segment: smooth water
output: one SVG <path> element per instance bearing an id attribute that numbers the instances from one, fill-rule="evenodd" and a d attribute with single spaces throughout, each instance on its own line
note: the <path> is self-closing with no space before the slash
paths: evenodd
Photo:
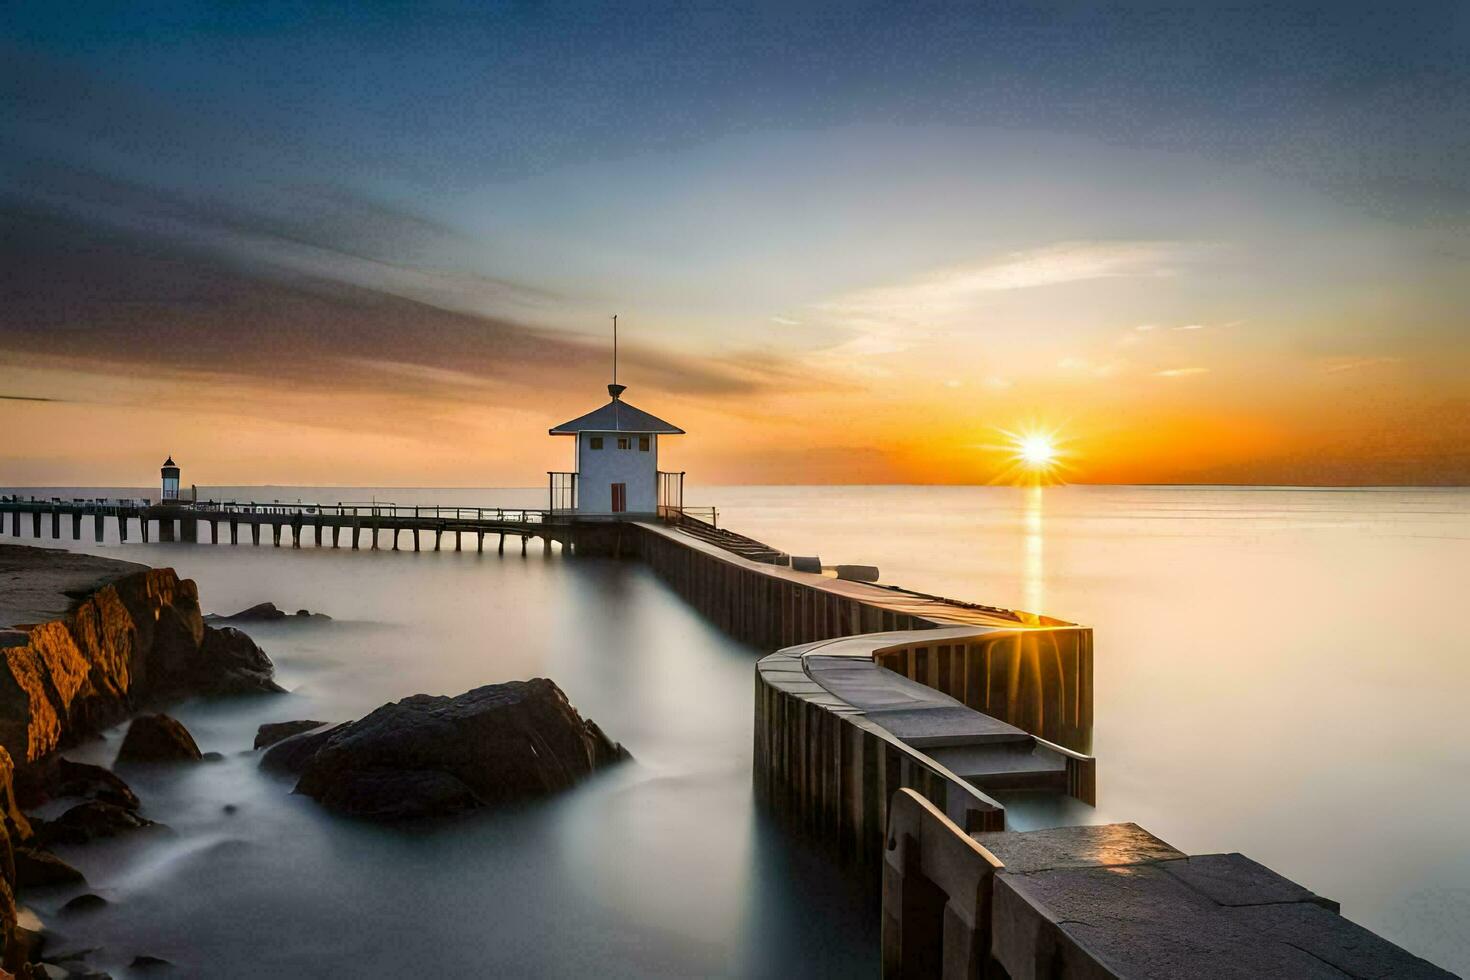
<path id="1" fill-rule="evenodd" d="M 122 958 L 145 952 L 215 976 L 393 975 L 415 970 L 453 975 L 871 975 L 877 971 L 876 918 L 856 882 L 761 818 L 749 798 L 752 651 L 715 632 L 640 566 L 521 553 L 346 551 L 108 543 L 99 552 L 177 569 L 199 581 L 205 610 L 225 612 L 264 600 L 331 613 L 334 623 L 253 628 L 292 694 L 279 698 L 178 708 L 204 749 L 225 752 L 227 762 L 134 778 L 148 813 L 172 829 L 73 853 L 111 907 L 76 925 L 77 939 Z M 1190 852 L 1242 851 L 1341 903 L 1347 916 L 1456 972 L 1470 972 L 1470 750 L 1459 705 L 1470 675 L 1458 608 L 1470 559 L 1470 491 L 1126 488 L 728 487 L 703 490 L 691 503 L 720 505 L 721 523 L 794 553 L 881 566 L 884 582 L 1057 616 L 1095 627 L 1099 807 L 1084 820 L 1133 820 Z M 482 682 L 548 675 L 639 760 L 546 804 L 405 832 L 333 818 L 257 769 L 248 745 L 259 722 L 304 717 L 340 720 L 415 691 L 452 694 Z M 209 488 L 200 497 L 538 506 L 545 491 Z M 1043 808 L 1013 807 L 1013 826 L 1046 822 Z M 117 740 L 77 755 L 109 761 Z"/>

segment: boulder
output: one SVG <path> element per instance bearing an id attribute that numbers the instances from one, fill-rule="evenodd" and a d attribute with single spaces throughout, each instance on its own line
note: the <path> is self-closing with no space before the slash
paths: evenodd
<path id="1" fill-rule="evenodd" d="M 294 720 L 274 723 L 266 723 L 259 726 L 254 740 L 253 749 L 259 749 L 267 748 L 288 737 L 321 727 L 328 723 L 312 720 Z"/>
<path id="2" fill-rule="evenodd" d="M 97 800 L 135 809 L 140 805 L 138 799 L 126 782 L 110 771 L 98 766 L 75 762 L 53 755 L 27 766 L 20 767 L 15 774 L 15 788 L 18 801 L 25 809 L 33 809 L 51 800 L 73 798 Z"/>
<path id="3" fill-rule="evenodd" d="M 113 804 L 91 801 L 74 806 L 53 821 L 35 821 L 35 839 L 44 846 L 84 844 L 97 839 L 112 837 L 128 831 L 154 825 L 150 821 L 127 809 Z"/>
<path id="4" fill-rule="evenodd" d="M 42 849 L 29 847 L 17 847 L 14 853 L 17 888 L 80 883 L 85 881 L 85 876 L 73 866 L 50 852 Z"/>
<path id="5" fill-rule="evenodd" d="M 60 912 L 64 914 L 72 914 L 80 912 L 89 912 L 98 910 L 109 904 L 103 897 L 92 893 L 84 893 L 73 898 L 60 907 Z"/>
<path id="6" fill-rule="evenodd" d="M 178 665 L 170 672 L 167 683 L 158 685 L 157 696 L 170 698 L 197 695 L 216 697 L 245 694 L 278 693 L 284 691 L 273 679 L 274 669 L 271 660 L 248 635 L 232 627 L 215 628 L 206 627 L 195 656 L 186 663 Z"/>
<path id="7" fill-rule="evenodd" d="M 212 615 L 206 618 L 212 621 L 231 622 L 269 622 L 286 618 L 287 614 L 270 602 L 262 602 L 230 615 L 222 616 Z"/>
<path id="8" fill-rule="evenodd" d="M 132 721 L 118 753 L 117 762 L 122 763 L 195 762 L 202 760 L 202 754 L 189 732 L 180 722 L 165 714 L 141 715 Z"/>
<path id="9" fill-rule="evenodd" d="M 416 695 L 383 706 L 358 721 L 286 738 L 271 748 L 262 759 L 262 766 L 300 774 L 295 789 L 337 812 L 370 819 L 393 820 L 441 816 L 554 793 L 568 788 L 597 769 L 628 757 L 595 724 L 582 718 L 554 682 L 542 678 L 481 687 L 456 697 Z"/>
<path id="10" fill-rule="evenodd" d="M 223 616 L 214 614 L 206 615 L 203 620 L 212 623 L 251 623 L 278 622 L 286 620 L 298 620 L 329 621 L 331 617 L 322 613 L 314 613 L 306 609 L 299 609 L 292 615 L 280 609 L 271 602 L 263 602 L 230 615 Z"/>

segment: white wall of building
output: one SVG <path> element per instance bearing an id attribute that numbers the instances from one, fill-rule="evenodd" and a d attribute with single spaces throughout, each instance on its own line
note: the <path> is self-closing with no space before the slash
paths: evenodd
<path id="1" fill-rule="evenodd" d="M 586 514 L 608 514 L 612 512 L 611 484 L 624 483 L 627 489 L 626 512 L 632 514 L 654 514 L 657 509 L 657 435 L 648 434 L 649 448 L 646 452 L 638 450 L 640 435 L 636 433 L 596 432 L 578 433 L 577 464 L 579 469 L 578 484 L 578 512 Z M 591 449 L 592 439 L 601 437 L 603 449 Z M 618 449 L 619 438 L 628 440 L 629 449 Z"/>

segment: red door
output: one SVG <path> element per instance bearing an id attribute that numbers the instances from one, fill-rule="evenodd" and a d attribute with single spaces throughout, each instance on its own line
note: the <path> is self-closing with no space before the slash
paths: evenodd
<path id="1" fill-rule="evenodd" d="M 626 483 L 612 483 L 611 490 L 612 512 L 617 513 L 626 511 Z"/>

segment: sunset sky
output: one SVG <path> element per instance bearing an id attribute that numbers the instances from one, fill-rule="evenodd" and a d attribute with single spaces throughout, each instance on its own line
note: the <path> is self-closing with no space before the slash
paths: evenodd
<path id="1" fill-rule="evenodd" d="M 986 483 L 999 472 L 996 430 L 1057 429 L 1079 482 L 1338 484 L 1470 483 L 1470 4 L 1051 5 L 1025 12 L 1004 5 L 470 4 L 8 4 L 0 9 L 0 485 L 149 485 L 165 452 L 198 484 L 537 485 L 570 460 L 546 429 L 606 400 L 610 314 L 619 313 L 627 400 L 688 430 L 662 458 L 697 483 Z"/>

